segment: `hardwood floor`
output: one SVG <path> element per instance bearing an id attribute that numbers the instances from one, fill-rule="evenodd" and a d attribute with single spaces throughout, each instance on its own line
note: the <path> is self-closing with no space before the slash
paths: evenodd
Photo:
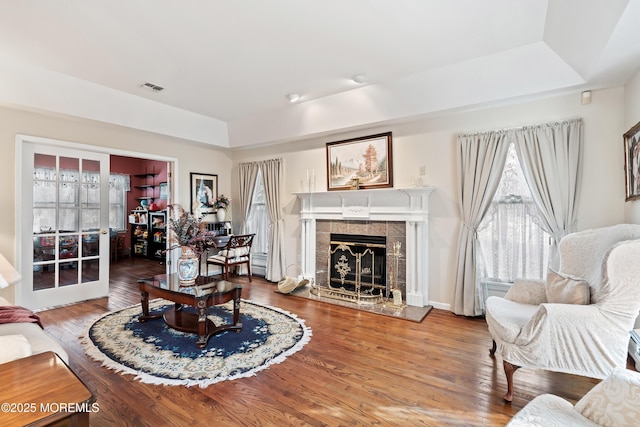
<path id="1" fill-rule="evenodd" d="M 140 302 L 136 279 L 163 272 L 164 267 L 152 261 L 134 259 L 112 264 L 110 296 L 39 313 L 47 331 L 59 340 L 70 356 L 70 365 L 97 397 L 99 412 L 91 414 L 91 426 L 183 426 L 371 426 L 429 426 L 452 425 L 472 426 L 503 425 L 532 398 L 543 393 L 558 394 L 573 403 L 600 381 L 566 374 L 520 369 L 515 375 L 515 396 L 511 406 L 502 401 L 506 385 L 501 361 L 491 359 L 488 354 L 491 342 L 484 320 L 459 317 L 447 311 L 433 309 L 421 324 L 276 293 L 274 284 L 255 277 L 251 284 L 244 278 L 243 298 L 282 308 L 301 317 L 313 331 L 311 341 L 300 351 L 253 377 L 218 383 L 207 388 L 147 385 L 102 367 L 84 354 L 79 338 L 92 320 L 107 312 Z"/>

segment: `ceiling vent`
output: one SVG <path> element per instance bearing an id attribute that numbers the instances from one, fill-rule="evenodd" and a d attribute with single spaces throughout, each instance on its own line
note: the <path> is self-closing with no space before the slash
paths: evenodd
<path id="1" fill-rule="evenodd" d="M 164 88 L 162 87 L 149 82 L 147 82 L 140 86 L 143 88 L 151 91 L 158 92 L 164 90 Z"/>

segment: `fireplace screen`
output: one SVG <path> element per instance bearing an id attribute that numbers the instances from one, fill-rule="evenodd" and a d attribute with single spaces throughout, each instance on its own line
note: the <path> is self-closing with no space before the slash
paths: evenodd
<path id="1" fill-rule="evenodd" d="M 331 234 L 331 239 L 328 257 L 328 285 L 324 292 L 328 296 L 363 303 L 377 303 L 382 302 L 388 293 L 386 281 L 386 236 L 380 236 L 337 234 Z"/>

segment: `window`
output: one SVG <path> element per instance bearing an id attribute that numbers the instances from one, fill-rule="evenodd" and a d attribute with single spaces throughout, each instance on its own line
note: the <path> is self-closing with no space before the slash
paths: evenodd
<path id="1" fill-rule="evenodd" d="M 121 231 L 126 230 L 127 226 L 126 219 L 127 192 L 130 190 L 130 176 L 121 174 L 111 174 L 109 177 L 109 227 Z"/>
<path id="2" fill-rule="evenodd" d="M 252 253 L 265 254 L 268 252 L 269 242 L 269 217 L 266 206 L 265 191 L 264 184 L 261 171 L 259 169 L 257 176 L 252 199 L 251 206 L 246 222 L 246 233 L 255 233 L 252 249 Z"/>
<path id="3" fill-rule="evenodd" d="M 478 230 L 478 239 L 479 251 L 478 262 L 480 281 L 503 282 L 511 283 L 517 278 L 544 279 L 546 275 L 549 251 L 549 236 L 542 228 L 536 207 L 523 175 L 522 169 L 513 144 L 511 144 L 508 153 L 500 184 L 489 209 L 482 221 Z"/>
<path id="4" fill-rule="evenodd" d="M 127 229 L 126 216 L 126 201 L 127 193 L 130 189 L 130 175 L 116 174 L 109 175 L 109 227 L 121 231 Z M 56 186 L 44 187 L 37 182 L 36 185 L 36 190 L 37 197 L 47 200 L 51 199 L 55 200 L 55 196 Z M 79 171 L 60 169 L 60 179 L 63 183 L 62 190 L 68 187 L 64 185 L 68 182 L 78 182 L 79 178 Z M 47 218 L 44 211 L 34 210 L 34 227 L 38 224 L 44 223 L 51 224 L 55 224 L 55 220 Z M 55 168 L 37 167 L 34 170 L 34 177 L 39 176 L 55 176 Z M 91 211 L 85 211 L 83 219 L 86 223 L 99 224 L 99 218 Z M 83 182 L 99 182 L 99 174 L 92 172 L 84 172 L 85 177 Z M 75 186 L 69 185 L 70 190 L 75 189 Z M 44 194 L 42 190 L 47 190 L 50 194 Z M 34 228 L 34 232 L 38 232 L 39 230 Z M 73 225 L 67 228 L 73 229 Z M 60 197 L 64 196 L 62 193 Z"/>

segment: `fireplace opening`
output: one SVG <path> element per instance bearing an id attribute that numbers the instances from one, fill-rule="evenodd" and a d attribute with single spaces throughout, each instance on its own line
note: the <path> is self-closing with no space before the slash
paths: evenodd
<path id="1" fill-rule="evenodd" d="M 360 235 L 331 233 L 330 238 L 330 244 L 328 256 L 328 292 L 334 297 L 364 303 L 378 303 L 388 296 L 388 290 L 386 282 L 386 236 Z"/>

